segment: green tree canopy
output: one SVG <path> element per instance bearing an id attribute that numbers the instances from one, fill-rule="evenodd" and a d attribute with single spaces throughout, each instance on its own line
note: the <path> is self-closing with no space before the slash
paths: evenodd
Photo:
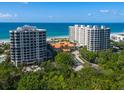
<path id="1" fill-rule="evenodd" d="M 63 52 L 59 53 L 55 58 L 55 60 L 57 63 L 58 64 L 71 65 L 73 65 L 73 61 L 72 57 L 69 53 Z"/>

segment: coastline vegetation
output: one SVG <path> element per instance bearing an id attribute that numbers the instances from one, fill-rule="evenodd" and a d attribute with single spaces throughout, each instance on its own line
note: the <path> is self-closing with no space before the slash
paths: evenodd
<path id="1" fill-rule="evenodd" d="M 41 68 L 42 69 L 36 72 L 25 72 L 27 73 L 22 72 L 22 68 L 20 67 L 17 68 L 10 63 L 10 61 L 9 50 L 7 54 L 9 56 L 8 57 L 5 62 L 1 63 L 0 66 L 0 89 L 7 90 L 17 90 L 15 89 L 24 90 L 71 90 L 115 90 L 124 89 L 124 63 L 124 50 L 118 51 L 115 52 L 113 49 L 109 49 L 106 51 L 101 51 L 97 53 L 87 51 L 86 48 L 80 48 L 80 56 L 89 62 L 94 63 L 100 66 L 99 70 L 92 67 L 89 65 L 87 65 L 81 70 L 77 72 L 76 72 L 72 69 L 73 61 L 74 61 L 72 55 L 71 57 L 70 53 L 63 52 L 59 52 L 55 55 L 54 60 L 50 61 L 43 62 L 43 63 L 39 65 Z"/>

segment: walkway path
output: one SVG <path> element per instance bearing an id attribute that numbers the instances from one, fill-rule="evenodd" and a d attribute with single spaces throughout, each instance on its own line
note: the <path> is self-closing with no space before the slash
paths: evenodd
<path id="1" fill-rule="evenodd" d="M 71 53 L 75 56 L 74 57 L 73 59 L 75 60 L 75 67 L 73 68 L 76 72 L 77 71 L 81 70 L 84 66 L 83 65 L 85 62 L 84 61 L 80 59 L 79 54 L 79 52 L 78 51 L 75 51 Z"/>
<path id="2" fill-rule="evenodd" d="M 82 63 L 82 68 L 83 66 L 84 68 L 83 64 L 87 63 L 86 62 L 92 66 L 93 68 L 98 69 L 98 65 L 93 63 L 91 63 L 84 59 L 84 61 L 79 57 L 80 55 L 79 51 L 75 50 L 77 51 L 75 51 L 71 53 L 75 56 L 74 60 L 75 58 L 78 62 Z M 78 69 L 81 68 L 79 69 L 83 69 L 79 66 L 81 65 L 77 66 L 80 68 L 76 68 Z"/>
<path id="3" fill-rule="evenodd" d="M 76 59 L 83 64 L 86 63 L 81 59 L 80 59 L 79 55 L 79 51 L 75 51 L 71 53 L 74 54 Z"/>

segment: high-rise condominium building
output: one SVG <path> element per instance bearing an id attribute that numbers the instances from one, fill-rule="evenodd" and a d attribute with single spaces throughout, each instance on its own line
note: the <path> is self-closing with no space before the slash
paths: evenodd
<path id="1" fill-rule="evenodd" d="M 76 43 L 80 46 L 86 46 L 89 51 L 98 51 L 104 49 L 108 49 L 110 45 L 110 28 L 103 26 L 100 27 L 96 26 L 92 26 L 88 25 L 86 26 L 82 25 L 80 26 L 77 25 L 73 26 L 69 26 L 70 33 L 69 34 L 69 39 L 74 42 L 78 42 Z"/>
<path id="2" fill-rule="evenodd" d="M 47 52 L 46 37 L 46 33 L 45 29 L 38 29 L 34 26 L 30 26 L 26 25 L 22 27 L 19 27 L 15 30 L 11 30 L 10 33 L 10 40 L 11 60 L 17 67 L 18 63 L 23 64 L 31 64 L 37 62 L 41 62 L 45 60 L 46 60 L 47 56 Z"/>

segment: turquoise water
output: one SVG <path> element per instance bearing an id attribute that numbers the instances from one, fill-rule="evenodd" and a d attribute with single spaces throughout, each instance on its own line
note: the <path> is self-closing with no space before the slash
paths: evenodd
<path id="1" fill-rule="evenodd" d="M 0 39 L 9 39 L 9 30 L 15 29 L 19 26 L 28 25 L 37 26 L 37 28 L 46 29 L 47 31 L 47 37 L 62 36 L 67 36 L 69 33 L 68 26 L 69 26 L 77 24 L 90 25 L 103 25 L 107 26 L 111 28 L 111 33 L 119 32 L 123 32 L 124 30 L 124 23 L 0 23 Z"/>

